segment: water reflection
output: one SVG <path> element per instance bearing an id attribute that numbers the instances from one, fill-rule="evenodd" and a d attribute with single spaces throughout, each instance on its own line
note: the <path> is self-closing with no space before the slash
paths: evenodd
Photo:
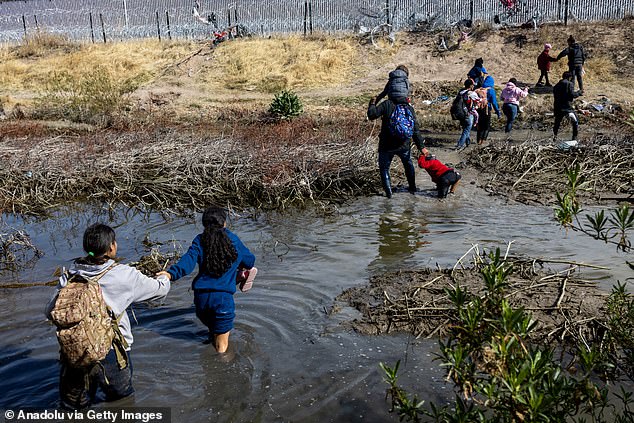
<path id="1" fill-rule="evenodd" d="M 376 271 L 383 268 L 388 267 L 400 262 L 405 262 L 414 257 L 417 250 L 430 243 L 425 240 L 425 235 L 429 233 L 426 220 L 415 212 L 414 203 L 408 202 L 404 208 L 400 209 L 391 202 L 386 205 L 385 209 L 381 214 L 378 219 L 377 231 L 378 235 L 378 246 L 377 257 L 369 264 L 368 268 L 372 271 Z"/>
<path id="2" fill-rule="evenodd" d="M 262 214 L 254 218 L 233 217 L 231 227 L 255 254 L 260 272 L 253 289 L 248 294 L 236 293 L 236 320 L 231 343 L 234 355 L 220 358 L 212 347 L 204 344 L 206 329 L 195 317 L 189 278 L 175 284 L 162 307 L 136 307 L 135 342 L 132 353 L 135 367 L 136 406 L 172 406 L 176 421 L 322 421 L 340 422 L 363 421 L 398 422 L 385 401 L 385 387 L 377 364 L 381 361 L 393 364 L 400 358 L 404 387 L 414 387 L 421 399 L 438 401 L 446 393 L 442 370 L 431 360 L 437 344 L 432 341 L 411 342 L 407 335 L 368 337 L 351 332 L 342 322 L 355 317 L 356 310 L 349 307 L 328 315 L 334 299 L 343 289 L 367 283 L 368 277 L 376 272 L 431 266 L 449 267 L 475 243 L 487 248 L 502 246 L 513 239 L 512 254 L 561 258 L 611 267 L 611 271 L 581 269 L 586 279 L 597 280 L 607 290 L 616 279 L 632 276 L 622 255 L 577 233 L 563 234 L 552 220 L 552 210 L 544 207 L 530 207 L 488 198 L 467 184 L 451 199 L 442 202 L 432 197 L 396 193 L 390 201 L 380 197 L 358 199 L 326 217 L 316 212 Z M 4 390 L 0 406 L 53 407 L 57 402 L 58 348 L 53 328 L 43 320 L 42 308 L 53 292 L 51 287 L 0 290 L 0 376 Z M 82 254 L 81 233 L 90 222 L 114 218 L 121 255 L 132 261 L 143 253 L 142 241 L 149 233 L 150 239 L 187 247 L 200 229 L 200 218 L 165 219 L 160 215 L 109 215 L 108 211 L 99 209 L 37 221 L 24 221 L 11 215 L 4 218 L 16 228 L 26 230 L 45 254 L 33 267 L 18 274 L 19 281 L 49 280 L 53 268 Z M 10 280 L 8 275 L 0 275 L 0 282 Z"/>

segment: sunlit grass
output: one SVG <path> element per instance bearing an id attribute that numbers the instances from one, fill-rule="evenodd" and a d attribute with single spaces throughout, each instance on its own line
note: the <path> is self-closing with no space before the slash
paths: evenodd
<path id="1" fill-rule="evenodd" d="M 60 44 L 51 43 L 35 44 L 32 40 L 15 47 L 4 48 L 0 50 L 0 91 L 23 90 L 38 90 L 48 82 L 53 72 L 63 72 L 78 77 L 99 68 L 107 68 L 115 79 L 126 79 L 144 74 L 155 75 L 167 66 L 194 51 L 195 45 L 190 42 L 160 42 L 156 40 L 136 40 L 120 43 L 94 44 L 64 43 L 64 48 L 60 48 Z"/>
<path id="2" fill-rule="evenodd" d="M 289 88 L 309 88 L 323 86 L 335 86 L 350 80 L 355 63 L 357 53 L 354 45 L 348 40 L 331 38 L 306 40 L 299 37 L 287 37 L 276 39 L 258 39 L 238 40 L 218 46 L 215 55 L 214 72 L 205 79 L 210 87 L 235 88 L 251 88 L 266 92 L 272 92 Z"/>

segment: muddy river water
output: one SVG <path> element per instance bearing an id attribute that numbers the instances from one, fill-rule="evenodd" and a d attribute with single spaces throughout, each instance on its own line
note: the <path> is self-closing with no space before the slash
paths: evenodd
<path id="1" fill-rule="evenodd" d="M 623 256 L 612 247 L 573 232 L 565 234 L 553 220 L 552 209 L 504 202 L 466 184 L 455 196 L 440 202 L 426 190 L 417 195 L 397 192 L 391 200 L 376 196 L 354 200 L 328 215 L 307 211 L 232 218 L 231 227 L 257 256 L 258 277 L 250 293 L 236 293 L 236 319 L 229 354 L 221 357 L 204 341 L 206 332 L 195 316 L 189 277 L 177 282 L 162 305 L 134 307 L 137 322 L 133 322 L 134 398 L 106 406 L 170 406 L 173 422 L 370 422 L 399 421 L 390 411 L 378 362 L 392 364 L 401 359 L 401 383 L 425 400 L 440 401 L 452 393 L 433 357 L 438 345 L 435 340 L 417 340 L 405 334 L 371 337 L 353 333 L 342 323 L 355 317 L 357 312 L 342 304 L 340 310 L 329 316 L 335 297 L 346 288 L 366 283 L 370 275 L 383 271 L 430 266 L 451 267 L 474 243 L 483 248 L 503 247 L 512 240 L 512 254 L 590 263 L 611 268 L 607 270 L 581 269 L 584 278 L 596 280 L 607 292 L 615 282 L 631 276 Z M 58 357 L 54 328 L 43 317 L 43 307 L 53 293 L 52 286 L 0 290 L 0 409 L 53 408 L 58 404 Z M 0 274 L 0 282 L 50 280 L 53 269 L 82 254 L 81 237 L 84 227 L 98 218 L 99 212 L 84 210 L 37 222 L 26 222 L 14 216 L 3 216 L 5 223 L 28 232 L 45 255 L 33 266 L 17 274 Z M 185 249 L 201 229 L 200 216 L 167 220 L 157 214 L 148 217 L 120 214 L 110 222 L 117 229 L 119 255 L 131 261 L 144 254 L 143 238 L 165 242 L 161 249 L 168 252 L 175 244 Z M 109 221 L 105 212 L 99 220 Z"/>

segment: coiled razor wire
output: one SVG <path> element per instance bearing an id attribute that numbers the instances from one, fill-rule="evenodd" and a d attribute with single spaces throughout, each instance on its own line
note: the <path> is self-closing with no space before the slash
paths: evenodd
<path id="1" fill-rule="evenodd" d="M 13 43 L 38 30 L 64 35 L 75 40 L 102 40 L 104 33 L 107 40 L 157 37 L 160 33 L 163 37 L 191 39 L 208 38 L 214 30 L 240 24 L 252 34 L 266 35 L 272 33 L 298 33 L 308 29 L 323 32 L 352 31 L 360 26 L 373 26 L 389 22 L 395 30 L 409 29 L 417 22 L 433 20 L 445 25 L 464 19 L 492 22 L 499 16 L 504 16 L 505 23 L 514 24 L 526 22 L 536 15 L 545 21 L 563 20 L 569 18 L 584 21 L 620 19 L 634 14 L 634 0 L 601 0 L 601 7 L 596 7 L 596 0 L 521 0 L 521 7 L 511 15 L 499 0 L 290 0 L 201 0 L 197 2 L 190 0 L 119 0 L 107 2 L 96 0 L 46 0 L 0 1 L 0 43 Z M 196 6 L 204 19 L 213 17 L 216 25 L 206 25 L 194 17 L 193 10 Z"/>

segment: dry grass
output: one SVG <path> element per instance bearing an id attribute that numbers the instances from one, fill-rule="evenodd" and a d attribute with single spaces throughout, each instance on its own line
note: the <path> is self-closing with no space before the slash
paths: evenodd
<path id="1" fill-rule="evenodd" d="M 357 53 L 355 46 L 348 40 L 331 38 L 306 40 L 299 37 L 289 37 L 274 39 L 247 39 L 222 44 L 217 47 L 214 57 L 213 73 L 206 78 L 209 89 L 227 88 L 252 88 L 267 93 L 289 88 L 307 88 L 339 85 L 350 80 Z"/>
<path id="2" fill-rule="evenodd" d="M 63 49 L 52 43 L 35 44 L 35 42 L 27 43 L 16 48 L 5 48 L 0 51 L 0 92 L 10 93 L 17 91 L 36 91 L 47 84 L 52 72 L 66 72 L 73 76 L 79 76 L 90 72 L 99 67 L 108 68 L 115 79 L 126 79 L 143 74 L 156 75 L 160 70 L 190 53 L 196 47 L 191 42 L 159 42 L 155 40 L 138 40 L 120 43 L 96 44 L 65 44 Z"/>

